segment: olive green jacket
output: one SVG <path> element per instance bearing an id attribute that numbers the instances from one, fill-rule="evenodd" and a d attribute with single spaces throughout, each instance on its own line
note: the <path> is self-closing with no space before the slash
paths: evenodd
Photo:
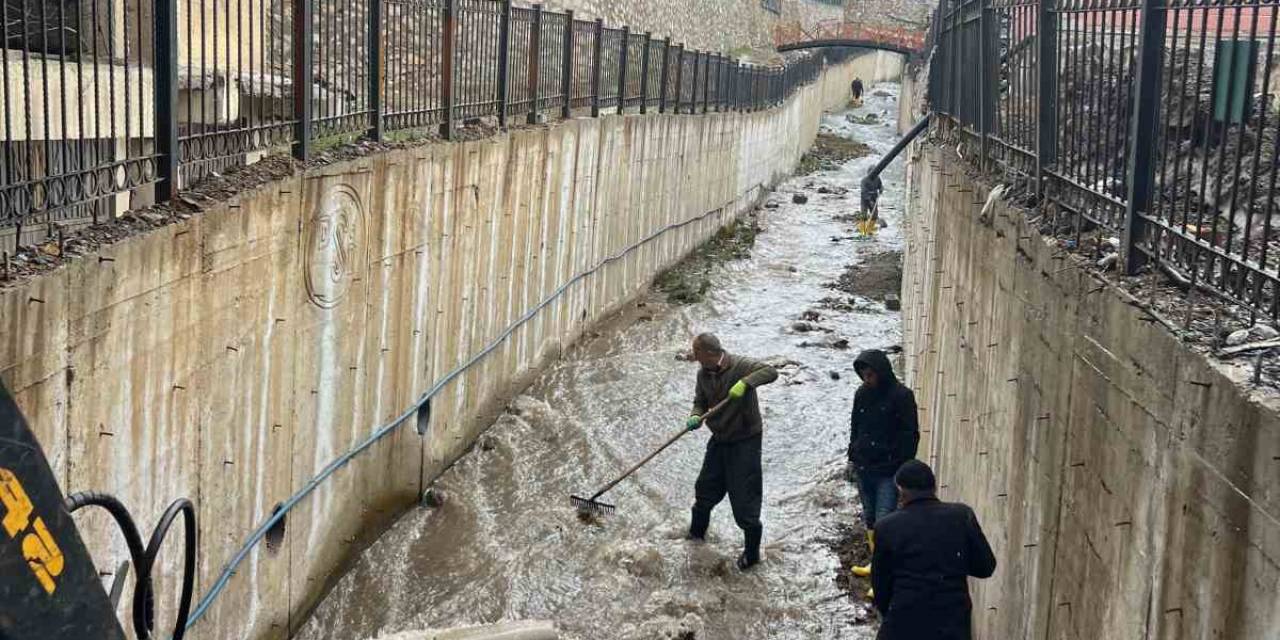
<path id="1" fill-rule="evenodd" d="M 712 439 L 718 442 L 733 442 L 759 435 L 762 431 L 762 421 L 756 388 L 774 382 L 779 375 L 773 367 L 759 361 L 726 353 L 721 368 L 713 372 L 701 366 L 697 375 L 695 396 L 692 414 L 700 416 L 728 396 L 730 388 L 741 379 L 749 388 L 742 397 L 729 403 L 705 423 L 712 433 Z"/>

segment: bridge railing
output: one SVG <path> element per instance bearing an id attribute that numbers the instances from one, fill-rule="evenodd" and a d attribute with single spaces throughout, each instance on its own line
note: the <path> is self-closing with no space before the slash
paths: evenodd
<path id="1" fill-rule="evenodd" d="M 902 27 L 889 27 L 877 25 L 869 25 L 839 20 L 830 20 L 816 23 L 806 28 L 799 23 L 781 24 L 774 27 L 774 43 L 777 48 L 784 49 L 830 42 L 850 42 L 854 41 L 879 45 L 902 51 L 923 51 L 927 34 L 921 29 Z"/>
<path id="2" fill-rule="evenodd" d="M 1252 317 L 1280 318 L 1280 64 L 1276 43 L 1279 13 L 1276 0 L 1243 0 L 1233 3 L 1200 3 L 1193 0 L 947 0 L 941 4 L 935 18 L 936 41 L 930 73 L 929 102 L 945 129 L 971 142 L 977 163 L 1024 177 L 1037 197 L 1049 204 L 1053 219 L 1045 223 L 1068 247 L 1088 251 L 1131 274 L 1153 267 L 1165 272 L 1186 292 L 1205 292 L 1243 306 Z"/>

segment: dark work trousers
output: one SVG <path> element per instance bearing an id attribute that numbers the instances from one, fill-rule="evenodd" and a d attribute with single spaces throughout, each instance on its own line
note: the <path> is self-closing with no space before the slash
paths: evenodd
<path id="1" fill-rule="evenodd" d="M 708 443 L 701 471 L 695 485 L 695 499 L 690 530 L 691 537 L 703 538 L 708 527 L 712 510 L 728 494 L 736 524 L 743 530 L 747 556 L 753 560 L 758 559 L 762 528 L 760 517 L 762 494 L 761 449 L 762 435 L 730 443 L 718 443 L 713 440 Z"/>

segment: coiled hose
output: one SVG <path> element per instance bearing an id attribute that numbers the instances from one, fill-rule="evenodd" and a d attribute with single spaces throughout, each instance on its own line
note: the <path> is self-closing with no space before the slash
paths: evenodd
<path id="1" fill-rule="evenodd" d="M 106 493 L 88 491 L 71 494 L 66 501 L 67 510 L 72 513 L 86 506 L 96 506 L 105 509 L 113 518 L 122 532 L 132 561 L 135 567 L 135 587 L 132 615 L 133 628 L 139 640 L 152 640 L 155 624 L 154 597 L 151 573 L 163 543 L 175 519 L 180 513 L 184 519 L 184 562 L 181 593 L 172 640 L 182 640 L 193 597 L 196 565 L 196 514 L 192 503 L 186 498 L 175 500 L 165 511 L 144 549 L 139 531 L 130 513 L 116 497 Z"/>

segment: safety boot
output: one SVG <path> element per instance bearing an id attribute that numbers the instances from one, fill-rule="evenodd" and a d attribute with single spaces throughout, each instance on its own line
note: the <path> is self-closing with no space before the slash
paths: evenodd
<path id="1" fill-rule="evenodd" d="M 686 536 L 686 540 L 701 542 L 705 541 L 706 532 L 709 526 L 710 514 L 693 509 L 689 530 Z"/>
<path id="2" fill-rule="evenodd" d="M 759 563 L 760 558 L 759 551 L 762 533 L 761 529 L 753 529 L 744 531 L 744 550 L 737 562 L 737 566 L 740 571 L 746 571 L 751 567 Z"/>
<path id="3" fill-rule="evenodd" d="M 867 564 L 862 566 L 854 565 L 851 569 L 852 575 L 859 577 L 867 577 L 871 576 L 872 566 L 869 561 Z M 874 554 L 874 531 L 869 529 L 866 533 L 870 554 Z"/>

